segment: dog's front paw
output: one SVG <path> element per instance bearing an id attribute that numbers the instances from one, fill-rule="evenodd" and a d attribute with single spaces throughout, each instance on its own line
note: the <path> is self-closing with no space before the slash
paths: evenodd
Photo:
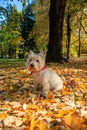
<path id="1" fill-rule="evenodd" d="M 40 96 L 44 98 L 46 98 L 48 94 L 48 92 L 42 92 Z"/>
<path id="2" fill-rule="evenodd" d="M 46 96 L 41 94 L 40 93 L 40 97 L 44 99 L 46 99 Z"/>

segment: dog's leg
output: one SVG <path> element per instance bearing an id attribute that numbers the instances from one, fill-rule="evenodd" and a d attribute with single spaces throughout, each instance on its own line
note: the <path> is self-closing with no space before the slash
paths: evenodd
<path id="1" fill-rule="evenodd" d="M 47 82 L 43 82 L 42 85 L 43 86 L 42 89 L 42 94 L 41 95 L 45 97 L 45 95 L 46 97 L 50 88 L 50 84 Z"/>
<path id="2" fill-rule="evenodd" d="M 37 83 L 34 83 L 34 91 L 37 91 L 39 87 Z"/>

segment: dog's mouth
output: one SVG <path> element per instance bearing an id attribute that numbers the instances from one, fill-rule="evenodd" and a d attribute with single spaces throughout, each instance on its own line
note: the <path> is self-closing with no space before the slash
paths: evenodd
<path id="1" fill-rule="evenodd" d="M 36 72 L 37 71 L 36 68 L 29 66 L 28 70 L 29 68 L 29 72 L 30 71 Z"/>
<path id="2" fill-rule="evenodd" d="M 39 70 L 38 70 L 35 68 L 33 68 L 29 67 L 29 72 L 30 76 L 34 73 L 40 72 L 41 71 L 47 69 L 47 67 L 45 66 L 43 67 Z"/>
<path id="3" fill-rule="evenodd" d="M 32 76 L 32 74 L 37 72 L 37 70 L 35 68 L 29 67 L 29 75 Z"/>

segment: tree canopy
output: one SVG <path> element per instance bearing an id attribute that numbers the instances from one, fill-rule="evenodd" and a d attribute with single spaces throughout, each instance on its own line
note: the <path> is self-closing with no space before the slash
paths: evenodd
<path id="1" fill-rule="evenodd" d="M 55 0 L 56 1 L 42 0 L 33 0 L 32 2 L 28 0 L 19 0 L 22 5 L 23 6 L 22 11 L 18 11 L 16 7 L 17 5 L 12 6 L 10 2 L 7 7 L 4 7 L 0 6 L 0 20 L 0 29 L 1 27 L 0 34 L 0 57 L 7 56 L 9 57 L 13 52 L 12 57 L 18 57 L 19 52 L 20 53 L 25 53 L 29 51 L 30 49 L 37 50 L 44 50 L 47 52 L 47 56 L 49 60 L 54 62 L 53 60 L 54 58 L 56 62 L 58 62 L 58 58 L 62 59 L 63 58 L 68 60 L 71 56 L 79 56 L 82 54 L 86 54 L 87 52 L 86 44 L 87 42 L 87 23 L 86 25 L 87 19 L 87 11 L 86 4 L 87 4 L 86 0 L 77 0 L 79 1 L 73 0 L 67 0 L 64 12 L 65 13 L 61 12 L 62 13 L 59 17 L 58 11 L 57 13 L 58 17 L 57 22 L 60 18 L 60 22 L 63 15 L 64 18 L 62 22 L 60 23 L 62 23 L 61 27 L 59 23 L 59 29 L 57 26 L 55 21 L 53 25 L 50 21 L 51 19 L 54 20 L 56 12 L 55 10 L 50 11 L 51 5 L 52 5 L 59 9 L 60 12 L 61 3 L 59 6 L 59 1 Z M 60 30 L 58 36 L 54 31 L 58 32 L 57 29 Z M 54 44 L 51 47 L 50 43 Z M 53 11 L 55 11 L 54 13 L 53 15 Z M 54 41 L 53 43 L 53 39 L 54 37 Z M 50 3 L 53 2 L 53 4 Z M 59 55 L 60 52 L 60 57 Z"/>

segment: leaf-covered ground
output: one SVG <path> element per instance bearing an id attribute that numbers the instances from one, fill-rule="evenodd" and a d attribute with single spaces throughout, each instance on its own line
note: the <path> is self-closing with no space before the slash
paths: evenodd
<path id="1" fill-rule="evenodd" d="M 87 130 L 87 59 L 85 58 L 83 59 L 75 59 L 68 63 L 60 64 L 53 64 L 47 65 L 50 67 L 60 75 L 64 83 L 64 88 L 62 92 L 55 95 L 51 92 L 50 91 L 46 99 L 44 99 L 40 97 L 40 92 L 38 91 L 34 92 L 33 89 L 33 82 L 31 77 L 29 77 L 29 73 L 27 69 L 25 67 L 25 61 L 11 60 L 0 60 L 0 130 Z"/>

